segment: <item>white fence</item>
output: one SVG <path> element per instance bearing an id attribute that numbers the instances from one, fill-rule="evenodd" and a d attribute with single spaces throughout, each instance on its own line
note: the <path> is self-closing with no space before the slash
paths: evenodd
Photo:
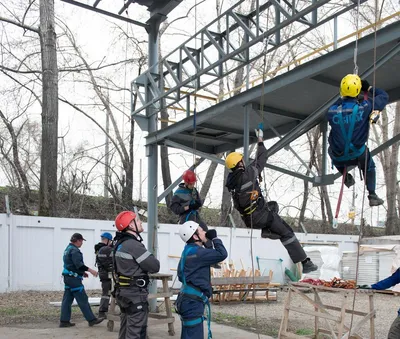
<path id="1" fill-rule="evenodd" d="M 86 241 L 81 249 L 86 266 L 93 267 L 95 261 L 94 246 L 100 239 L 100 234 L 105 231 L 114 232 L 113 221 L 37 217 L 0 214 L 0 292 L 23 290 L 63 290 L 63 285 L 61 277 L 63 252 L 69 242 L 71 235 L 75 232 L 82 233 Z M 169 255 L 180 256 L 184 244 L 178 236 L 178 225 L 163 225 L 158 226 L 158 258 L 161 262 L 161 272 L 166 273 L 177 274 L 172 270 L 177 268 L 178 259 L 169 257 Z M 240 267 L 242 262 L 245 267 L 251 267 L 250 230 L 225 228 L 219 227 L 217 230 L 229 253 L 228 259 L 233 260 L 236 266 Z M 254 230 L 252 239 L 254 263 L 256 267 L 256 256 L 273 259 L 283 259 L 283 267 L 289 267 L 291 263 L 286 251 L 279 241 L 273 241 L 260 238 L 260 230 Z M 358 237 L 354 236 L 310 234 L 306 236 L 302 234 L 296 234 L 301 242 L 337 242 L 341 251 L 350 251 L 355 250 Z M 86 289 L 93 289 L 100 288 L 99 280 L 90 276 L 84 282 Z M 143 236 L 145 245 L 147 246 L 147 234 L 145 231 Z"/>

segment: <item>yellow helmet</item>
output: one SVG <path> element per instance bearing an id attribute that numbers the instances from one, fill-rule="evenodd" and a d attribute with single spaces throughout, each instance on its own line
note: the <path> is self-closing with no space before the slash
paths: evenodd
<path id="1" fill-rule="evenodd" d="M 231 152 L 226 158 L 225 162 L 226 166 L 228 169 L 232 169 L 235 168 L 238 163 L 242 160 L 243 156 L 241 153 L 235 152 Z"/>
<path id="2" fill-rule="evenodd" d="M 347 97 L 345 96 L 352 97 L 357 97 L 361 91 L 361 80 L 359 76 L 355 74 L 348 74 L 342 79 L 340 87 L 340 95 L 343 97 Z"/>

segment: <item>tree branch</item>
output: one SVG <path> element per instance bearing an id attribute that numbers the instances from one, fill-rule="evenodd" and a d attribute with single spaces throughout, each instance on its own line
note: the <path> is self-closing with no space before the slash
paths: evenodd
<path id="1" fill-rule="evenodd" d="M 40 34 L 39 29 L 17 22 L 0 16 L 0 21 L 1 21 L 12 24 L 16 26 L 24 29 L 30 31 L 34 32 L 38 34 Z"/>

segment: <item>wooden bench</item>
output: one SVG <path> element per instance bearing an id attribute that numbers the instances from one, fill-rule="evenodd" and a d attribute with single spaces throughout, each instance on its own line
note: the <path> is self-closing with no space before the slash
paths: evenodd
<path id="1" fill-rule="evenodd" d="M 153 313 L 149 313 L 148 327 L 154 324 L 168 324 L 168 332 L 171 337 L 175 335 L 174 327 L 174 323 L 173 325 L 175 319 L 172 314 L 170 297 L 173 295 L 168 286 L 168 281 L 172 281 L 172 275 L 168 274 L 157 273 L 155 274 L 149 274 L 150 281 L 154 281 L 161 280 L 163 288 L 161 293 L 149 294 L 148 299 L 164 298 L 165 306 L 166 310 L 166 314 Z M 115 298 L 111 297 L 109 309 L 107 316 L 108 323 L 107 324 L 107 329 L 112 332 L 114 328 L 114 323 L 120 321 L 120 314 L 116 312 L 116 303 Z"/>

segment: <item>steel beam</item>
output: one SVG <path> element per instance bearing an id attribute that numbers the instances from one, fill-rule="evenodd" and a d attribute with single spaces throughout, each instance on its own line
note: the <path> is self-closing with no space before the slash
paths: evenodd
<path id="1" fill-rule="evenodd" d="M 266 82 L 263 88 L 262 84 L 232 97 L 197 114 L 197 124 L 199 125 L 204 123 L 235 107 L 240 106 L 247 102 L 251 102 L 258 99 L 261 94 L 266 95 L 297 81 L 315 76 L 322 73 L 327 69 L 337 65 L 338 60 L 352 60 L 354 53 L 354 44 L 350 44 L 307 63 Z M 185 119 L 160 131 L 156 135 L 149 134 L 146 140 L 147 144 L 155 143 L 159 140 L 169 136 L 191 128 L 191 123 L 190 119 Z M 398 32 L 400 28 L 400 21 L 380 30 L 376 40 L 376 44 L 377 48 L 398 38 Z M 374 47 L 374 33 L 359 40 L 358 45 L 359 54 L 372 50 Z M 312 127 L 316 125 L 322 117 L 320 116 L 311 115 L 301 123 L 301 127 L 294 131 L 294 136 L 300 130 L 305 129 L 312 119 Z M 333 96 L 331 100 L 319 108 L 323 112 L 336 100 L 337 96 Z M 386 55 L 388 59 L 397 54 L 397 51 L 392 51 L 390 55 Z M 279 144 L 286 143 L 287 135 Z M 372 74 L 372 69 L 368 69 L 368 74 Z M 382 64 L 381 58 L 378 64 Z M 295 139 L 293 138 L 289 143 Z"/>
<path id="2" fill-rule="evenodd" d="M 339 98 L 339 94 L 333 97 L 315 111 L 306 119 L 282 139 L 279 141 L 268 150 L 268 157 L 269 157 L 288 145 L 294 140 L 312 128 L 323 119 L 327 109 Z M 364 78 L 372 74 L 377 69 L 383 65 L 400 52 L 400 43 L 399 43 L 381 57 L 365 71 L 359 76 Z M 367 49 L 371 49 L 373 45 L 365 46 L 369 39 L 360 39 L 358 48 L 360 54 Z M 333 55 L 344 53 L 349 58 L 353 51 L 349 49 L 340 49 L 333 52 L 331 52 L 333 60 L 336 60 Z M 296 72 L 297 69 L 293 69 L 292 73 L 299 73 L 297 76 L 303 72 Z M 319 64 L 324 64 L 324 62 L 318 58 Z M 329 58 L 325 58 L 326 62 Z"/>
<path id="3" fill-rule="evenodd" d="M 249 124 L 251 108 L 248 104 L 244 108 L 244 112 L 243 119 L 244 117 L 243 126 L 243 143 L 244 155 L 243 153 L 244 161 L 245 165 L 248 165 L 249 159 L 249 136 L 250 124 Z"/>
<path id="4" fill-rule="evenodd" d="M 185 151 L 189 153 L 193 153 L 194 152 L 193 148 L 184 145 L 170 140 L 165 140 L 164 143 L 165 146 L 177 148 Z M 208 160 L 224 165 L 225 163 L 223 160 L 215 156 L 199 151 L 196 150 L 195 153 L 197 155 Z"/>
<path id="5" fill-rule="evenodd" d="M 178 83 L 167 91 L 163 93 L 151 103 L 147 103 L 142 107 L 137 108 L 134 114 L 138 113 L 148 105 L 151 105 L 162 98 L 170 96 L 173 92 L 179 90 L 179 88 L 187 86 L 194 79 L 198 80 L 200 76 L 218 68 L 224 62 L 231 60 L 240 55 L 254 45 L 263 41 L 269 36 L 279 33 L 281 29 L 297 21 L 304 24 L 308 27 L 303 30 L 297 30 L 299 33 L 289 37 L 280 44 L 276 44 L 275 48 L 302 35 L 314 28 L 355 7 L 355 4 L 351 4 L 346 7 L 316 23 L 310 27 L 310 22 L 305 23 L 304 18 L 310 13 L 316 13 L 316 9 L 327 4 L 330 0 L 315 1 L 299 12 L 295 10 L 293 14 L 273 27 L 266 32 L 260 33 L 260 29 L 256 28 L 258 35 L 253 33 L 249 25 L 250 22 L 255 23 L 251 16 L 262 15 L 258 10 L 246 16 L 248 22 L 241 19 L 241 16 L 234 13 L 234 9 L 238 7 L 243 1 L 240 1 L 215 20 L 205 27 L 194 37 L 188 40 L 162 60 L 163 64 L 169 62 L 168 60 L 172 55 L 180 50 L 184 50 L 185 45 L 190 43 L 191 39 L 197 39 L 199 35 L 203 45 L 198 50 L 191 53 L 192 57 L 199 56 L 202 61 L 200 63 L 203 67 L 198 71 L 192 74 L 187 74 L 186 78 Z M 224 49 L 218 43 L 209 30 L 217 20 L 223 20 L 224 16 L 229 24 L 228 16 L 236 21 L 232 26 L 228 26 L 226 31 L 222 33 L 227 42 L 227 46 L 230 46 L 229 37 L 229 33 L 238 28 L 241 27 L 249 38 L 249 42 L 241 45 L 234 50 Z M 206 66 L 203 61 L 204 55 L 204 50 L 211 46 L 215 47 L 220 55 L 219 59 L 213 63 Z M 228 70 L 221 76 L 219 76 L 205 84 L 203 82 L 198 90 L 204 87 L 220 78 L 229 74 L 238 68 L 262 56 L 262 53 L 251 59 L 244 60 L 244 63 Z M 181 65 L 191 60 L 190 55 L 185 58 L 180 60 Z M 164 77 L 168 75 L 170 71 L 168 69 L 161 75 Z M 278 8 L 278 4 L 274 4 L 276 9 L 279 16 L 281 12 Z M 166 106 L 173 105 L 177 101 L 171 101 Z M 264 8 L 268 8 L 272 3 L 268 2 L 269 5 L 265 5 Z M 204 37 L 208 38 L 208 42 L 205 42 Z"/>
<path id="6" fill-rule="evenodd" d="M 263 107 L 261 107 L 261 105 L 257 103 L 252 103 L 252 108 L 257 111 L 263 112 L 267 114 L 271 114 L 275 115 L 282 116 L 296 120 L 301 121 L 306 119 L 308 115 L 304 115 L 297 113 L 293 112 L 289 112 L 273 107 L 263 105 Z"/>
<path id="7" fill-rule="evenodd" d="M 122 16 L 100 9 L 99 8 L 84 4 L 77 1 L 71 0 L 61 0 L 61 1 L 86 9 L 105 15 L 114 18 L 133 24 L 144 28 L 147 29 L 149 28 L 149 25 L 135 20 L 130 19 L 126 17 Z"/>
<path id="8" fill-rule="evenodd" d="M 176 187 L 182 180 L 182 175 L 180 175 L 175 181 L 164 190 L 164 192 L 159 195 L 157 199 L 158 203 L 159 203 Z M 202 163 L 205 159 L 206 158 L 201 158 L 197 159 L 195 164 L 187 169 L 192 171 Z"/>

